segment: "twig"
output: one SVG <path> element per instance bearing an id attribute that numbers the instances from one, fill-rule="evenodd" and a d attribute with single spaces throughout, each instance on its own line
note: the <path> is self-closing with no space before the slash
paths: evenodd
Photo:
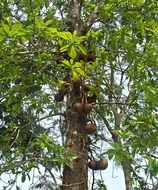
<path id="1" fill-rule="evenodd" d="M 102 5 L 102 2 L 98 3 L 98 4 L 87 20 L 86 23 L 86 27 L 87 29 L 91 27 L 96 21 L 96 20 L 98 17 L 99 10 Z"/>
<path id="2" fill-rule="evenodd" d="M 93 105 L 99 104 L 97 105 L 108 104 L 113 104 L 126 105 L 132 105 L 130 103 L 116 102 L 101 102 L 97 103 L 93 103 Z"/>
<path id="3" fill-rule="evenodd" d="M 92 190 L 94 189 L 94 183 L 95 179 L 94 170 L 92 172 Z"/>
<path id="4" fill-rule="evenodd" d="M 48 118 L 60 115 L 62 116 L 66 116 L 62 113 L 55 113 L 57 114 L 53 114 L 46 116 L 43 117 L 34 121 L 31 121 L 26 124 L 22 126 L 19 127 L 21 128 L 22 127 L 26 127 L 31 124 L 34 124 Z"/>
<path id="5" fill-rule="evenodd" d="M 43 163 L 38 161 L 38 163 L 45 167 L 46 169 L 47 171 L 48 169 L 48 173 L 49 172 L 51 176 L 54 181 L 55 185 L 58 185 L 54 175 L 53 174 L 49 168 Z"/>

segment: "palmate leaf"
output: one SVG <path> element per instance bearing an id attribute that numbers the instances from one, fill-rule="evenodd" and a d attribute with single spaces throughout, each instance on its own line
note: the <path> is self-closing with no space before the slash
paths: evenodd
<path id="1" fill-rule="evenodd" d="M 105 152 L 101 154 L 103 155 L 107 154 L 109 159 L 112 159 L 113 158 L 115 154 L 115 150 L 114 149 L 110 149 Z"/>
<path id="2" fill-rule="evenodd" d="M 67 37 L 68 37 L 69 41 L 72 41 L 73 39 L 73 35 L 69 32 L 65 32 Z"/>
<path id="3" fill-rule="evenodd" d="M 76 29 L 73 33 L 73 37 L 76 37 L 77 36 L 77 32 Z"/>

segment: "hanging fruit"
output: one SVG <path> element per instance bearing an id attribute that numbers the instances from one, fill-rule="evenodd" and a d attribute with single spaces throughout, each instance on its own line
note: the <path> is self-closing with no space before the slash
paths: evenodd
<path id="1" fill-rule="evenodd" d="M 67 94 L 68 90 L 68 89 L 65 85 L 65 87 L 60 88 L 58 91 L 59 94 L 63 96 L 65 96 Z"/>
<path id="2" fill-rule="evenodd" d="M 91 160 L 93 161 L 88 162 L 88 167 L 93 170 L 103 170 L 107 168 L 108 166 L 108 160 L 106 159 L 101 159 L 97 161 L 95 160 Z"/>
<path id="3" fill-rule="evenodd" d="M 86 103 L 83 105 L 83 109 L 84 113 L 90 113 L 91 110 L 92 112 L 93 105 L 90 103 Z"/>
<path id="4" fill-rule="evenodd" d="M 85 62 L 94 62 L 96 58 L 96 55 L 91 53 L 87 53 L 86 55 L 81 53 L 80 53 L 78 57 L 78 60 L 81 61 L 81 60 Z"/>
<path id="5" fill-rule="evenodd" d="M 91 95 L 93 96 L 88 96 L 87 98 L 87 102 L 90 103 L 95 103 L 97 98 L 97 95 L 95 94 Z"/>
<path id="6" fill-rule="evenodd" d="M 102 170 L 106 169 L 108 166 L 108 160 L 106 159 L 100 159 L 97 164 L 99 169 Z"/>
<path id="7" fill-rule="evenodd" d="M 96 124 L 92 123 L 87 123 L 85 127 L 85 130 L 87 134 L 92 134 L 96 132 L 97 128 L 96 129 Z"/>
<path id="8" fill-rule="evenodd" d="M 81 113 L 83 110 L 83 104 L 79 102 L 76 102 L 74 105 L 74 110 L 79 113 Z"/>
<path id="9" fill-rule="evenodd" d="M 55 101 L 59 102 L 63 101 L 64 97 L 62 94 L 58 93 L 56 93 L 54 97 Z"/>
<path id="10" fill-rule="evenodd" d="M 88 163 L 88 167 L 93 170 L 98 170 L 98 165 L 97 161 L 93 160 L 89 162 Z"/>

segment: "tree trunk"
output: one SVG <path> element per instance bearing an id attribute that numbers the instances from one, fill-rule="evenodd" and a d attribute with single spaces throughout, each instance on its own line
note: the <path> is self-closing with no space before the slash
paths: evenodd
<path id="1" fill-rule="evenodd" d="M 132 170 L 132 168 L 130 162 L 127 161 L 129 160 L 122 162 L 123 172 L 124 172 L 125 182 L 126 190 L 133 190 L 133 188 L 132 181 L 133 181 L 131 176 Z"/>
<path id="2" fill-rule="evenodd" d="M 70 166 L 64 166 L 63 173 L 63 183 L 61 189 L 64 190 L 88 190 L 88 169 L 87 165 L 88 159 L 88 154 L 87 145 L 88 139 L 87 134 L 85 130 L 85 128 L 87 121 L 87 114 L 83 113 L 84 112 L 80 113 L 75 112 L 73 107 L 74 103 L 78 101 L 80 102 L 84 100 L 84 92 L 80 93 L 77 98 L 72 87 L 72 90 L 68 96 L 67 112 L 67 116 L 66 120 L 67 124 L 66 145 L 66 148 L 68 148 L 67 153 L 70 154 L 74 154 L 78 157 L 72 161 Z M 68 4 L 67 5 L 68 9 L 67 22 L 66 21 L 67 29 L 68 31 L 72 32 L 75 30 L 77 31 L 78 35 L 84 35 L 88 27 L 87 26 L 87 25 L 82 23 L 81 16 L 82 0 L 67 0 Z M 91 21 L 89 25 L 91 25 L 93 21 Z"/>
<path id="3" fill-rule="evenodd" d="M 86 116 L 84 115 L 73 112 L 73 110 L 70 110 L 70 112 L 68 116 L 67 125 L 68 128 L 66 138 L 66 145 L 68 154 L 73 154 L 77 156 L 71 163 L 70 167 L 65 165 L 63 173 L 63 181 L 62 190 L 84 190 L 88 189 L 87 185 L 88 171 L 87 165 L 88 157 L 87 145 L 86 141 L 87 135 L 86 135 L 84 127 L 86 123 Z"/>
<path id="4" fill-rule="evenodd" d="M 77 99 L 81 99 L 80 96 L 80 92 L 78 97 L 76 97 L 76 94 L 72 91 L 69 95 L 68 100 L 70 100 L 68 103 L 67 116 L 66 121 L 67 119 L 67 127 L 66 142 L 67 154 L 72 154 L 76 155 L 76 158 L 71 162 L 70 166 L 65 166 L 63 172 L 63 179 L 62 190 L 84 190 L 88 189 L 87 184 L 88 172 L 87 163 L 88 159 L 87 140 L 87 135 L 85 130 L 85 126 L 87 121 L 87 115 L 83 112 L 79 113 L 74 110 L 74 103 L 80 100 Z"/>

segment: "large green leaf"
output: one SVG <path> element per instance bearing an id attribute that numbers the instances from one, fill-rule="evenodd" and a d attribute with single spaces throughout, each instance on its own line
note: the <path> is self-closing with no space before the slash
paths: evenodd
<path id="1" fill-rule="evenodd" d="M 70 53 L 69 54 L 72 59 L 75 59 L 77 55 L 77 53 L 75 47 L 72 45 L 70 49 Z"/>

